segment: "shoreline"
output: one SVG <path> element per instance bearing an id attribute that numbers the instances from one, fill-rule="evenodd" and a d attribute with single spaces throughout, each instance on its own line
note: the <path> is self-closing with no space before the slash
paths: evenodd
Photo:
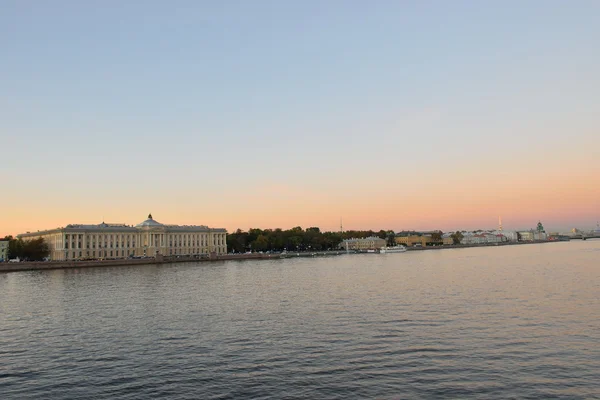
<path id="1" fill-rule="evenodd" d="M 191 262 L 208 262 L 238 260 L 274 260 L 303 257 L 318 257 L 361 254 L 378 255 L 380 253 L 368 253 L 365 251 L 354 251 L 336 250 L 334 251 L 296 252 L 276 253 L 272 254 L 264 253 L 238 254 L 231 254 L 209 257 L 197 258 L 199 257 L 181 257 L 177 258 L 169 257 L 158 258 L 134 259 L 79 261 L 54 261 L 38 262 L 0 263 L 0 273 L 27 271 L 62 269 L 90 268 L 99 267 L 122 267 L 140 265 L 152 265 Z M 520 245 L 565 242 L 561 241 L 542 240 L 544 241 L 516 242 L 460 245 L 446 245 L 423 247 L 408 247 L 406 252 L 415 251 L 442 250 L 489 247 L 498 247 Z"/>

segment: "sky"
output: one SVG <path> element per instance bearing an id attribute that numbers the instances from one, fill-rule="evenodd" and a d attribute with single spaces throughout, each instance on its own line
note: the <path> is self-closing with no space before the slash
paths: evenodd
<path id="1" fill-rule="evenodd" d="M 323 230 L 339 230 L 341 217 L 345 229 L 444 230 L 496 228 L 501 215 L 505 229 L 530 229 L 541 219 L 547 230 L 592 229 L 600 218 L 600 1 L 333 1 L 155 1 L 151 0 L 63 1 L 0 0 L 0 236 L 63 226 L 70 223 L 140 223 L 151 212 L 160 223 L 199 224 L 234 229 L 319 226 Z"/>

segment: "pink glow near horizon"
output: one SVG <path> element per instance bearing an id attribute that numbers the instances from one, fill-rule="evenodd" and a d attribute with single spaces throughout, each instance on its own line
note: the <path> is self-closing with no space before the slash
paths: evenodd
<path id="1" fill-rule="evenodd" d="M 393 188 L 394 196 L 386 196 L 390 191 L 379 182 L 368 190 L 355 192 L 353 196 L 344 196 L 339 193 L 297 188 L 292 185 L 258 186 L 241 196 L 232 194 L 224 201 L 218 202 L 216 198 L 201 202 L 187 201 L 174 208 L 164 200 L 138 205 L 139 199 L 132 199 L 119 207 L 119 200 L 97 213 L 89 213 L 99 205 L 55 205 L 50 211 L 42 206 L 42 199 L 30 199 L 22 204 L 10 208 L 10 215 L 3 214 L 0 223 L 0 236 L 54 228 L 71 223 L 100 223 L 104 214 L 105 222 L 136 224 L 144 219 L 150 211 L 159 222 L 174 224 L 202 224 L 214 227 L 226 227 L 230 232 L 238 228 L 282 228 L 319 226 L 322 230 L 339 230 L 339 217 L 343 217 L 345 229 L 443 230 L 496 228 L 498 216 L 502 216 L 505 229 L 526 229 L 534 226 L 539 219 L 550 229 L 590 228 L 595 225 L 599 209 L 599 186 L 589 184 L 595 180 L 594 169 L 576 179 L 557 179 L 535 182 L 515 176 L 510 185 L 486 180 L 470 182 L 469 187 L 453 186 L 456 182 L 452 179 L 423 187 L 416 186 L 420 193 L 406 182 L 406 187 Z"/>

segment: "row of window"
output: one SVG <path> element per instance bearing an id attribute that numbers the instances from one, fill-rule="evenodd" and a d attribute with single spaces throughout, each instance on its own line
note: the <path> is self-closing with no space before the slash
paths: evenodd
<path id="1" fill-rule="evenodd" d="M 105 235 L 91 235 L 85 247 L 88 248 L 130 248 L 135 247 L 135 240 L 131 241 L 133 235 Z M 169 243 L 169 247 L 185 247 L 208 246 L 208 236 L 204 235 L 168 235 Z M 66 235 L 65 248 L 82 248 L 83 235 Z M 213 245 L 220 246 L 225 245 L 225 239 L 224 235 L 217 235 L 212 238 Z M 155 246 L 161 245 L 160 237 L 155 236 L 151 244 Z M 74 241 L 75 237 L 78 241 Z"/>
<path id="2" fill-rule="evenodd" d="M 87 256 L 94 258 L 99 257 L 126 257 L 126 250 L 103 250 L 95 251 L 86 252 Z M 70 253 L 66 253 L 67 257 L 71 256 L 72 259 L 80 258 L 84 256 L 82 251 L 73 251 Z M 190 254 L 204 254 L 208 252 L 207 248 L 202 249 L 198 248 L 191 249 Z M 174 255 L 183 254 L 183 252 L 181 251 L 170 249 L 170 255 Z M 133 255 L 133 253 L 127 252 L 127 255 Z"/>

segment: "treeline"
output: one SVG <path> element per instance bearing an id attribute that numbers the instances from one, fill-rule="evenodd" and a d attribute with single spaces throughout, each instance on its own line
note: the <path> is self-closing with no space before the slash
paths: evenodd
<path id="1" fill-rule="evenodd" d="M 363 238 L 371 236 L 376 236 L 381 238 L 387 240 L 388 245 L 394 245 L 395 241 L 395 235 L 394 231 L 384 231 L 386 230 L 374 231 L 370 230 L 366 231 L 323 232 L 317 227 L 310 227 L 305 230 L 300 227 L 295 227 L 289 230 L 275 229 L 265 229 L 265 230 L 254 228 L 250 229 L 246 232 L 239 229 L 233 233 L 227 235 L 228 252 L 243 253 L 250 251 L 281 251 L 285 250 L 294 251 L 320 251 L 337 249 L 342 240 L 353 238 Z"/>
<path id="2" fill-rule="evenodd" d="M 31 261 L 43 261 L 50 253 L 49 245 L 41 238 L 25 241 L 20 238 L 14 238 L 11 236 L 7 236 L 1 240 L 9 240 L 8 257 L 10 259 L 20 258 L 20 260 Z"/>

